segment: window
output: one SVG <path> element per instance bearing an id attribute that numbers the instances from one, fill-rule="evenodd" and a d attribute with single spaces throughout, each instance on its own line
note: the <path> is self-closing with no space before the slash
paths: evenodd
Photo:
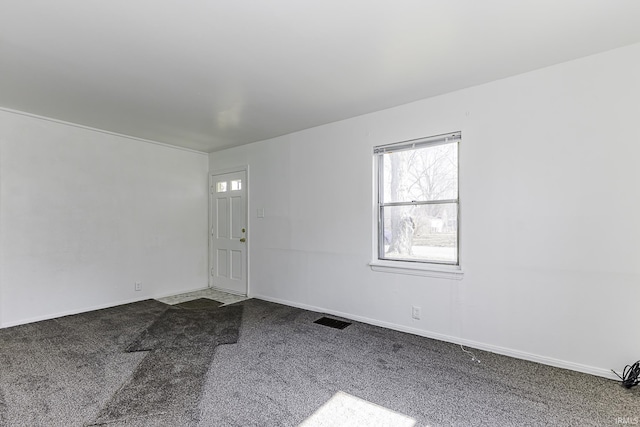
<path id="1" fill-rule="evenodd" d="M 228 182 L 226 181 L 220 181 L 216 183 L 216 192 L 221 193 L 221 192 L 234 191 L 240 191 L 242 188 L 242 181 L 243 180 L 240 179 L 236 180 L 231 180 L 230 183 L 230 191 L 229 189 Z"/>
<path id="2" fill-rule="evenodd" d="M 441 267 L 459 267 L 459 238 L 458 149 L 462 134 L 460 132 L 375 147 L 374 152 L 377 162 L 377 260 L 399 262 L 408 268 L 429 266 Z"/>
<path id="3" fill-rule="evenodd" d="M 238 179 L 239 180 L 232 180 L 231 183 L 231 191 L 238 191 L 242 189 L 242 180 Z"/>

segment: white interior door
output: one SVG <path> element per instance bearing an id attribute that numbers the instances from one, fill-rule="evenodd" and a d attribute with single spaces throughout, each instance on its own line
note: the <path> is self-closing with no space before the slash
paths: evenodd
<path id="1" fill-rule="evenodd" d="M 230 173 L 211 175 L 211 190 L 210 207 L 211 217 L 210 286 L 214 288 L 237 294 L 247 295 L 247 206 L 246 202 L 247 188 L 246 171 L 239 171 Z"/>

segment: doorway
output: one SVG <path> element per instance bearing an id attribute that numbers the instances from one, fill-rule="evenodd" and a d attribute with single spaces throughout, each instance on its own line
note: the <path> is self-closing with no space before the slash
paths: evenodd
<path id="1" fill-rule="evenodd" d="M 247 169 L 241 168 L 229 172 L 219 173 L 215 172 L 210 175 L 210 287 L 239 295 L 247 295 L 248 287 L 248 279 L 247 275 L 248 267 L 247 240 L 248 236 L 247 223 Z"/>

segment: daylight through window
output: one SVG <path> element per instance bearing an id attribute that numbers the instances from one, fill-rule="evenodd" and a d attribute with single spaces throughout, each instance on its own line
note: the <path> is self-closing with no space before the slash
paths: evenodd
<path id="1" fill-rule="evenodd" d="M 382 260 L 395 260 L 454 265 L 459 265 L 459 207 L 458 184 L 458 148 L 461 137 L 460 132 L 376 147 L 373 153 L 377 156 L 378 174 L 378 204 L 377 208 L 378 222 L 378 258 Z"/>

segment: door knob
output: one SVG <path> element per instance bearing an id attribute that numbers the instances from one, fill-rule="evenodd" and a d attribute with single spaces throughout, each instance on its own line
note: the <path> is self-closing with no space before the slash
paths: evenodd
<path id="1" fill-rule="evenodd" d="M 246 238 L 240 238 L 240 242 L 244 242 L 242 243 L 246 242 Z"/>

